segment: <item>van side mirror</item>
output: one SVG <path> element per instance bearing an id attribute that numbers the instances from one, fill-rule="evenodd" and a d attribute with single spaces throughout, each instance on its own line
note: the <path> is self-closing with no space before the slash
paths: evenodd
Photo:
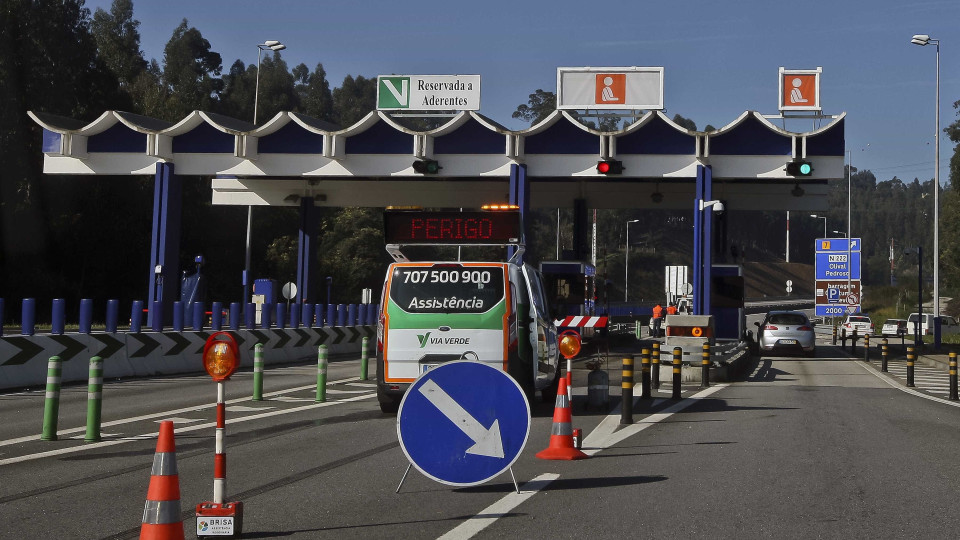
<path id="1" fill-rule="evenodd" d="M 755 321 L 754 324 L 755 326 L 760 327 L 760 323 L 759 321 Z"/>

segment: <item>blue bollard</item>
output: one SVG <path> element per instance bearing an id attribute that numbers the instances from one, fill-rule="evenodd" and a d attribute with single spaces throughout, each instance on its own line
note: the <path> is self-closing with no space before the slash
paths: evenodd
<path id="1" fill-rule="evenodd" d="M 142 324 L 142 310 L 143 302 L 135 299 L 132 303 L 130 322 L 130 333 L 140 333 Z"/>
<path id="2" fill-rule="evenodd" d="M 22 316 L 21 320 L 22 332 L 23 335 L 34 335 L 35 331 L 35 299 L 31 298 L 24 298 L 22 304 Z"/>
<path id="3" fill-rule="evenodd" d="M 181 301 L 174 301 L 173 304 L 173 327 L 174 331 L 181 332 L 184 330 L 184 318 L 183 305 Z"/>
<path id="4" fill-rule="evenodd" d="M 106 328 L 106 332 L 113 333 L 117 333 L 118 321 L 119 300 L 115 299 L 110 299 L 107 301 L 106 318 L 105 324 Z"/>
<path id="5" fill-rule="evenodd" d="M 374 308 L 368 312 L 368 325 L 374 326 L 379 324 L 378 319 L 380 311 L 380 304 L 373 304 Z"/>
<path id="6" fill-rule="evenodd" d="M 357 319 L 357 304 L 349 304 L 347 307 L 347 315 L 346 326 L 355 326 Z"/>
<path id="7" fill-rule="evenodd" d="M 276 321 L 276 327 L 280 329 L 285 328 L 286 320 L 286 305 L 280 302 L 275 305 Z"/>
<path id="8" fill-rule="evenodd" d="M 324 327 L 325 326 L 331 327 L 335 325 L 336 315 L 336 306 L 332 304 L 327 304 L 326 315 L 324 323 Z"/>
<path id="9" fill-rule="evenodd" d="M 347 308 L 345 304 L 338 304 L 337 307 L 336 322 L 336 326 L 342 327 L 346 325 Z"/>
<path id="10" fill-rule="evenodd" d="M 256 308 L 255 304 L 251 303 L 247 303 L 246 308 L 244 312 L 244 320 L 246 329 L 251 330 L 255 329 L 255 322 Z"/>
<path id="11" fill-rule="evenodd" d="M 300 317 L 301 311 L 298 303 L 291 304 L 289 316 L 290 318 L 290 328 L 299 328 L 300 324 Z"/>
<path id="12" fill-rule="evenodd" d="M 192 310 L 192 329 L 196 331 L 201 331 L 204 325 L 203 321 L 205 314 L 205 302 L 197 301 L 191 304 Z"/>
<path id="13" fill-rule="evenodd" d="M 223 320 L 223 308 L 221 302 L 213 302 L 211 309 L 211 329 L 216 332 L 222 330 Z"/>
<path id="14" fill-rule="evenodd" d="M 358 316 L 357 325 L 365 325 L 367 320 L 367 316 L 368 304 L 360 304 L 358 307 Z"/>
<path id="15" fill-rule="evenodd" d="M 229 322 L 230 328 L 234 331 L 239 330 L 240 324 L 240 304 L 237 302 L 231 302 L 229 310 Z"/>
<path id="16" fill-rule="evenodd" d="M 261 306 L 261 328 L 265 329 L 269 329 L 271 325 L 271 313 L 273 305 L 268 303 L 263 303 Z"/>
<path id="17" fill-rule="evenodd" d="M 163 329 L 163 307 L 161 301 L 154 301 L 151 312 L 152 322 L 152 331 L 157 332 L 161 332 Z"/>
<path id="18" fill-rule="evenodd" d="M 86 334 L 91 333 L 92 325 L 92 317 L 93 303 L 92 299 L 81 299 L 80 303 L 79 324 L 79 333 Z"/>
<path id="19" fill-rule="evenodd" d="M 53 299 L 52 304 L 52 314 L 51 334 L 58 335 L 64 334 L 65 324 L 65 299 Z"/>
<path id="20" fill-rule="evenodd" d="M 314 326 L 313 317 L 313 304 L 307 303 L 303 303 L 301 310 L 301 319 L 303 323 L 304 327 L 310 328 Z"/>

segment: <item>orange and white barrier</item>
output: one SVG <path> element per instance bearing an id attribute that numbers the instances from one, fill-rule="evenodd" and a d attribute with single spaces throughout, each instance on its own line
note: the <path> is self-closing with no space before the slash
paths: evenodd
<path id="1" fill-rule="evenodd" d="M 566 378 L 561 377 L 559 382 L 550 441 L 548 448 L 536 454 L 536 458 L 548 460 L 570 460 L 585 459 L 589 456 L 577 449 L 574 442 L 571 411 Z"/>
<path id="2" fill-rule="evenodd" d="M 185 538 L 181 514 L 179 481 L 176 462 L 173 421 L 161 422 L 142 521 L 140 540 L 181 540 Z"/>

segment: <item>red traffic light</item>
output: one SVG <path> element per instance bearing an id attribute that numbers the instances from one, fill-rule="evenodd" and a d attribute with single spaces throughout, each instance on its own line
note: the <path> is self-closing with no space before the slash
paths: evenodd
<path id="1" fill-rule="evenodd" d="M 607 175 L 610 174 L 621 174 L 624 168 L 621 161 L 617 160 L 602 160 L 597 163 L 596 169 L 598 173 Z"/>

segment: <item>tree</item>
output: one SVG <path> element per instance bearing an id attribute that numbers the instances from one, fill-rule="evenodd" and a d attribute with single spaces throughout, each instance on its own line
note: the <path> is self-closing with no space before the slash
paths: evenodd
<path id="1" fill-rule="evenodd" d="M 223 87 L 223 81 L 219 78 L 222 68 L 220 54 L 212 51 L 210 44 L 196 28 L 188 27 L 188 19 L 183 19 L 181 23 L 174 31 L 164 50 L 163 82 L 170 91 L 170 95 L 167 101 L 165 119 L 173 121 L 179 120 L 194 109 L 211 110 L 215 101 Z"/>
<path id="2" fill-rule="evenodd" d="M 0 94 L 0 164 L 0 257 L 0 282 L 5 290 L 2 295 L 30 293 L 42 299 L 53 286 L 53 279 L 49 273 L 54 258 L 47 253 L 50 240 L 50 221 L 44 213 L 44 187 L 41 183 L 40 130 L 26 115 L 27 110 L 51 113 L 89 121 L 119 99 L 116 79 L 99 59 L 95 42 L 90 33 L 90 13 L 80 0 L 41 2 L 26 0 L 0 0 Z"/>
<path id="3" fill-rule="evenodd" d="M 692 131 L 696 131 L 697 129 L 696 123 L 692 119 L 688 119 L 678 114 L 675 114 L 671 121 L 687 129 Z"/>
<path id="4" fill-rule="evenodd" d="M 334 113 L 336 117 L 336 123 L 343 127 L 349 127 L 369 114 L 376 106 L 376 78 L 368 79 L 361 76 L 354 77 L 347 75 L 339 88 L 334 89 L 332 93 Z"/>
<path id="5" fill-rule="evenodd" d="M 221 95 L 219 112 L 228 116 L 247 121 L 252 122 L 254 115 L 254 103 L 256 88 L 256 65 L 247 66 L 238 58 L 223 77 L 224 89 Z M 265 114 L 261 115 L 258 110 L 258 118 L 266 118 Z"/>
<path id="6" fill-rule="evenodd" d="M 91 27 L 100 57 L 107 67 L 117 78 L 122 88 L 133 85 L 138 76 L 146 70 L 148 64 L 144 58 L 140 46 L 139 21 L 133 19 L 133 0 L 113 0 L 109 13 L 101 8 L 96 9 Z"/>
<path id="7" fill-rule="evenodd" d="M 513 118 L 518 118 L 533 124 L 540 122 L 555 111 L 557 103 L 555 93 L 538 89 L 534 93 L 529 95 L 528 104 L 521 104 L 512 115 Z"/>
<path id="8" fill-rule="evenodd" d="M 326 78 L 326 73 L 322 63 L 319 63 L 311 74 L 306 65 L 301 64 L 294 68 L 294 77 L 298 84 L 296 88 L 299 96 L 300 106 L 304 113 L 309 116 L 330 122 L 336 122 L 333 98 L 329 83 Z"/>

